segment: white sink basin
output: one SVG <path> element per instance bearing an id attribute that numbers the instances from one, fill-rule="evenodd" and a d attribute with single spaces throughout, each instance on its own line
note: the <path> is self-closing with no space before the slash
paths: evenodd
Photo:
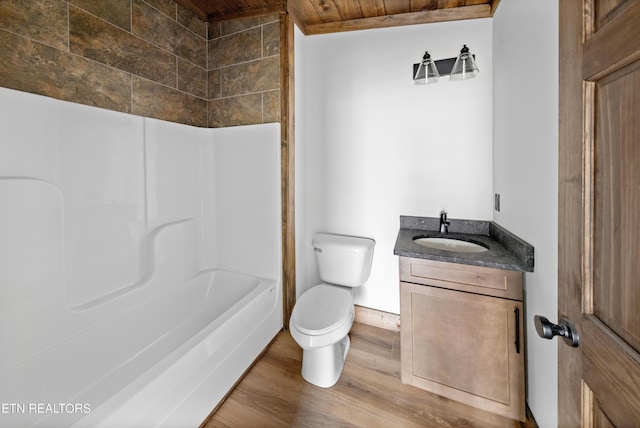
<path id="1" fill-rule="evenodd" d="M 456 252 L 477 253 L 488 251 L 488 248 L 481 245 L 466 241 L 448 238 L 439 238 L 434 237 L 430 238 L 420 238 L 414 239 L 414 242 L 427 247 L 440 250 Z"/>

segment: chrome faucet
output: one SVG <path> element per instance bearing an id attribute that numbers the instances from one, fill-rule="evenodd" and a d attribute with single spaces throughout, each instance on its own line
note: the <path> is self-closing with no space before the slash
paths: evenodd
<path id="1" fill-rule="evenodd" d="M 447 213 L 446 211 L 442 210 L 440 214 L 440 218 L 439 231 L 442 234 L 448 234 L 448 228 L 450 224 L 450 220 L 449 222 L 447 218 Z"/>

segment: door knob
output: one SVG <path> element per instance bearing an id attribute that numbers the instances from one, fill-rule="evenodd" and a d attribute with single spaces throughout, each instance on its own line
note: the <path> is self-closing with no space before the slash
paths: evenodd
<path id="1" fill-rule="evenodd" d="M 579 343 L 579 336 L 577 330 L 572 322 L 566 318 L 562 317 L 559 321 L 559 324 L 553 324 L 545 316 L 535 315 L 534 320 L 536 331 L 541 338 L 551 339 L 555 336 L 561 336 L 567 345 L 574 347 L 578 347 Z"/>

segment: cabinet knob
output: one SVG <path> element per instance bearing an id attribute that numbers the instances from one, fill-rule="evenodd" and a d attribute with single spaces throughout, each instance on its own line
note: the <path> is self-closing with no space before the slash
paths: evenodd
<path id="1" fill-rule="evenodd" d="M 579 335 L 576 328 L 572 322 L 566 318 L 563 317 L 559 319 L 559 324 L 555 324 L 549 321 L 546 317 L 539 315 L 534 315 L 534 322 L 537 334 L 542 338 L 551 339 L 555 336 L 561 336 L 567 345 L 574 347 L 579 347 Z"/>

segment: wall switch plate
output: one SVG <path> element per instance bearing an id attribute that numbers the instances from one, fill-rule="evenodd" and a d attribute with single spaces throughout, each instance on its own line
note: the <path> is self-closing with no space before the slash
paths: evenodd
<path id="1" fill-rule="evenodd" d="M 494 195 L 494 209 L 499 212 L 500 210 L 500 194 L 496 193 Z"/>

